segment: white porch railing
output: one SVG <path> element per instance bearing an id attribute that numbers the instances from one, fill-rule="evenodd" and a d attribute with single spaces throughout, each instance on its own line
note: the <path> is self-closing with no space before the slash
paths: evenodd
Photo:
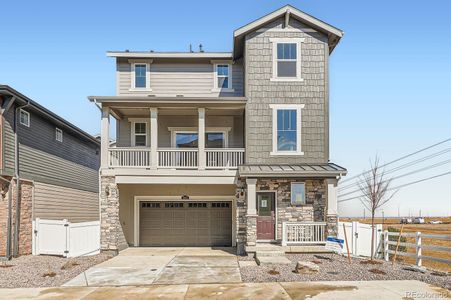
<path id="1" fill-rule="evenodd" d="M 182 149 L 178 148 L 171 148 L 161 149 L 161 148 L 157 150 L 158 154 L 158 168 L 197 168 L 198 164 L 198 149 L 186 148 Z"/>
<path id="2" fill-rule="evenodd" d="M 244 163 L 244 157 L 245 149 L 239 148 L 219 148 L 213 149 L 205 149 L 206 155 L 206 168 L 215 169 L 221 169 L 236 168 L 240 165 Z"/>
<path id="3" fill-rule="evenodd" d="M 128 148 L 109 148 L 109 167 L 150 167 L 151 163 L 151 153 L 149 148 L 132 148 L 126 147 Z"/>
<path id="4" fill-rule="evenodd" d="M 301 244 L 324 244 L 326 240 L 326 222 L 283 222 L 282 233 L 282 246 Z"/>

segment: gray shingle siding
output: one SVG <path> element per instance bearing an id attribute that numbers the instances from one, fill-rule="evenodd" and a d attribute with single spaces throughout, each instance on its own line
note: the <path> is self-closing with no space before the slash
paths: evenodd
<path id="1" fill-rule="evenodd" d="M 328 108 L 327 65 L 328 50 L 327 37 L 321 33 L 315 32 L 295 20 L 290 20 L 290 29 L 285 32 L 280 30 L 274 31 L 259 30 L 247 35 L 245 41 L 245 49 L 246 95 L 248 99 L 246 110 L 247 133 L 246 138 L 246 163 L 251 164 L 284 163 L 324 163 L 328 161 L 328 127 L 327 112 Z M 306 104 L 302 111 L 302 136 L 301 145 L 304 156 L 269 156 L 272 149 L 272 110 L 268 104 Z M 301 74 L 304 82 L 290 82 L 270 81 L 272 74 L 272 44 L 270 38 L 305 38 L 301 46 Z M 284 19 L 279 19 L 264 28 L 280 28 Z M 293 30 L 295 28 L 302 30 Z"/>

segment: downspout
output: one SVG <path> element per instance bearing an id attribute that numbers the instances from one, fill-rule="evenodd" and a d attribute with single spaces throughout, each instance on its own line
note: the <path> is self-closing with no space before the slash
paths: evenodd
<path id="1" fill-rule="evenodd" d="M 0 176 L 0 180 L 4 182 L 8 185 L 8 208 L 7 227 L 6 250 L 6 253 L 4 257 L 0 257 L 0 260 L 10 260 L 11 258 L 11 243 L 12 223 L 12 191 L 9 190 L 11 187 L 11 181 L 4 178 L 4 177 Z"/>
<path id="2" fill-rule="evenodd" d="M 13 257 L 17 257 L 19 248 L 19 238 L 20 216 L 20 205 L 21 201 L 20 196 L 20 188 L 19 165 L 19 152 L 18 127 L 18 119 L 17 115 L 20 110 L 21 109 L 28 106 L 30 103 L 28 100 L 27 103 L 23 105 L 19 106 L 15 108 L 14 121 L 15 145 L 15 167 L 16 189 L 16 207 L 14 235 L 13 246 Z"/>

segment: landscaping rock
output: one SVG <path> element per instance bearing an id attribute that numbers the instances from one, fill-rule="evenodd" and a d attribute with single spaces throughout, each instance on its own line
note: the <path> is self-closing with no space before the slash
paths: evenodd
<path id="1" fill-rule="evenodd" d="M 407 266 L 402 269 L 410 271 L 423 273 L 423 274 L 427 272 L 426 268 L 422 267 L 414 266 Z"/>
<path id="2" fill-rule="evenodd" d="M 310 274 L 319 272 L 319 266 L 316 264 L 309 261 L 298 261 L 296 265 L 295 273 L 307 274 Z"/>

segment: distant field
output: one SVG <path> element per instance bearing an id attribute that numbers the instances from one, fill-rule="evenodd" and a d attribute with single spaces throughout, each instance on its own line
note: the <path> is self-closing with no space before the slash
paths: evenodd
<path id="1" fill-rule="evenodd" d="M 432 220 L 441 220 L 444 224 L 405 224 L 403 231 L 407 233 L 421 232 L 425 234 L 447 235 L 451 235 L 451 217 L 444 217 L 440 218 L 425 218 L 426 223 Z M 384 229 L 391 227 L 401 229 L 400 218 L 385 218 L 383 221 L 382 218 L 375 218 L 375 224 L 384 224 Z M 423 260 L 423 265 L 428 268 L 451 272 L 451 265 L 427 260 Z M 443 258 L 451 260 L 451 252 L 427 250 L 423 249 L 421 254 L 428 256 Z M 422 238 L 422 245 L 431 245 L 451 247 L 451 240 L 446 240 L 430 239 Z M 362 219 L 364 218 L 340 218 L 340 221 L 346 222 L 353 221 L 357 221 L 363 223 L 371 224 L 371 218 Z M 407 257 L 402 257 L 401 259 L 406 262 L 414 264 L 415 263 L 414 259 Z M 411 243 L 415 243 L 415 238 L 407 238 L 407 242 Z M 415 248 L 407 248 L 409 253 L 415 253 Z"/>

